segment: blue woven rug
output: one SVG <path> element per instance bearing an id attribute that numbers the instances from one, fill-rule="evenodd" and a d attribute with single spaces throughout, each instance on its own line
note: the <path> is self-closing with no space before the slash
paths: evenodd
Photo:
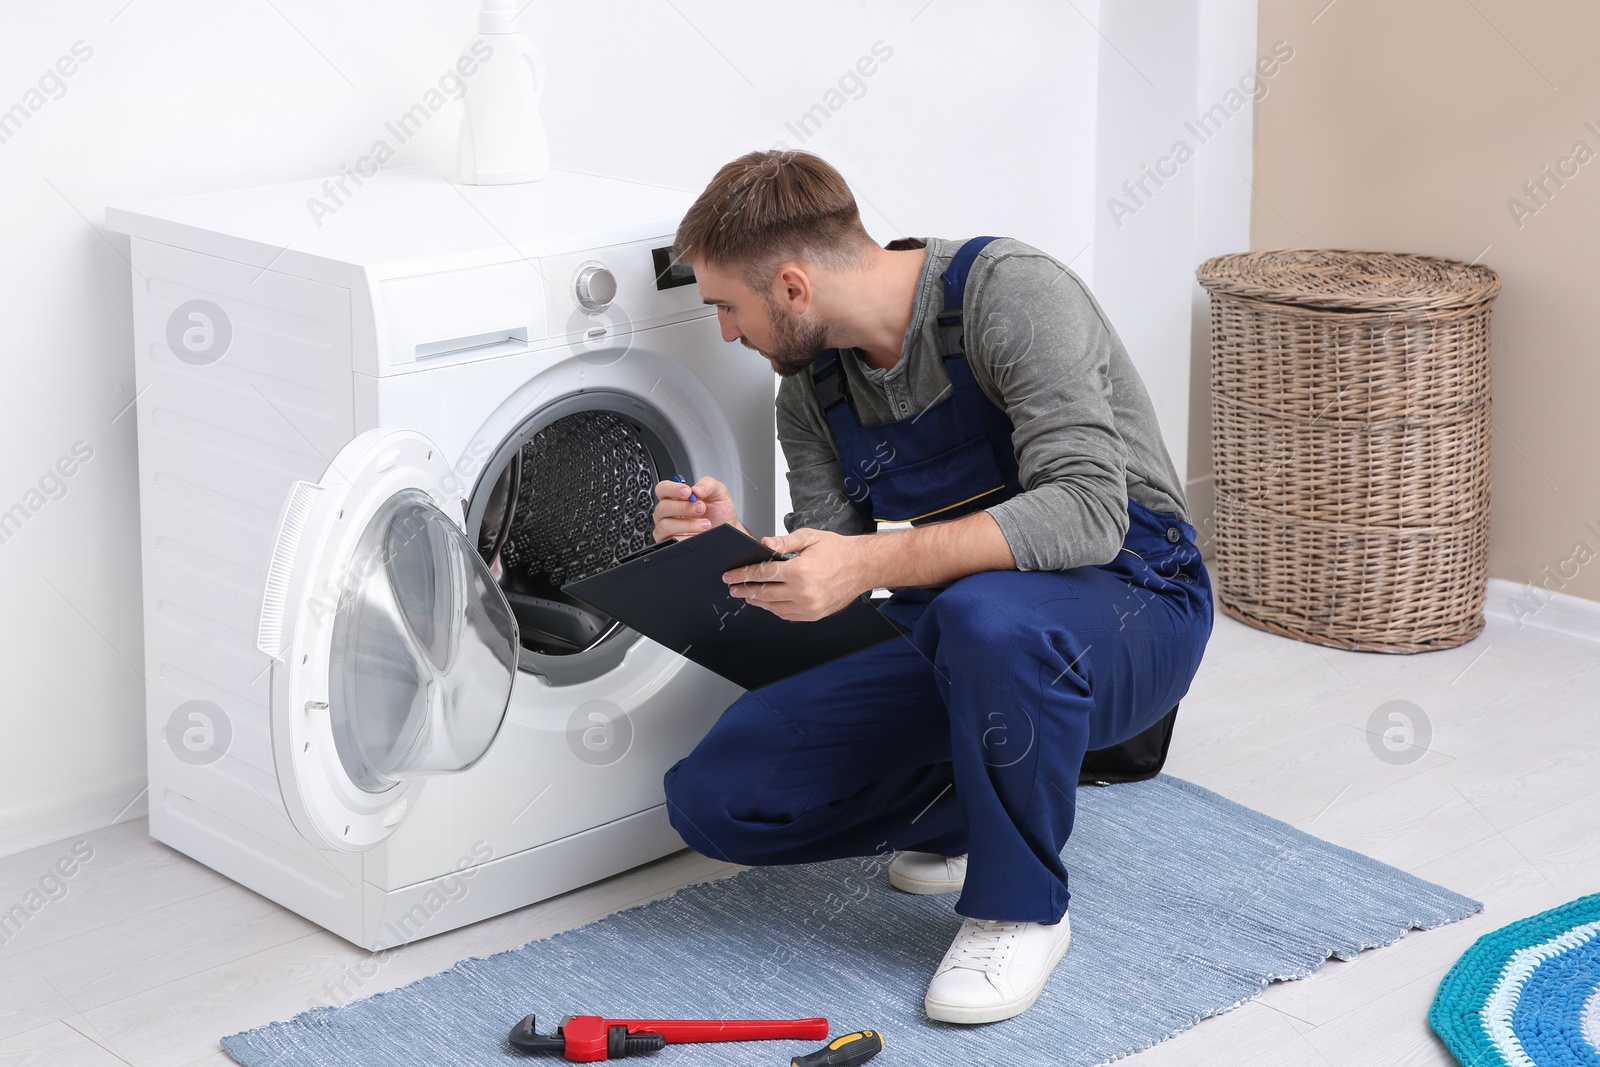
<path id="1" fill-rule="evenodd" d="M 920 1009 L 927 981 L 960 923 L 949 897 L 914 897 L 888 888 L 881 858 L 749 870 L 491 957 L 465 960 L 444 973 L 339 1008 L 321 1008 L 222 1040 L 226 1052 L 245 1067 L 376 1067 L 527 1064 L 505 1040 L 513 1023 L 533 1011 L 544 1031 L 566 1014 L 664 1018 L 829 1017 L 835 1034 L 868 1027 L 883 1031 L 887 1049 L 874 1064 L 1096 1065 L 1132 1053 L 1253 998 L 1271 980 L 1305 977 L 1331 956 L 1341 959 L 1477 912 L 1480 903 L 1348 850 L 1339 848 L 1180 779 L 1163 776 L 1149 782 L 1081 790 L 1075 832 L 1064 855 L 1071 875 L 1073 944 L 1035 1007 L 1018 1018 L 974 1029 L 930 1023 Z M 654 1058 L 659 1063 L 772 1066 L 818 1043 L 779 1041 L 668 1048 Z"/>
<path id="2" fill-rule="evenodd" d="M 1430 1011 L 1429 1023 L 1461 1064 L 1471 1067 L 1600 1067 L 1600 893 L 1510 924 L 1478 939 L 1444 977 Z"/>

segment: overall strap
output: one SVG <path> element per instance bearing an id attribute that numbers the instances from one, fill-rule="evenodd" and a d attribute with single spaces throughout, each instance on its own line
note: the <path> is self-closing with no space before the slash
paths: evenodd
<path id="1" fill-rule="evenodd" d="M 838 349 L 828 349 L 810 366 L 810 374 L 819 405 L 831 431 L 842 470 L 848 471 L 847 451 L 862 429 L 848 391 L 848 384 L 840 362 Z M 851 506 L 871 528 L 875 527 L 870 505 L 864 494 L 852 492 L 847 483 L 846 494 Z"/>
<path id="2" fill-rule="evenodd" d="M 850 400 L 847 381 L 838 359 L 839 353 L 837 349 L 827 349 L 811 366 L 810 373 L 821 411 L 832 421 L 831 410 L 842 403 L 853 415 L 853 405 Z"/>
<path id="3" fill-rule="evenodd" d="M 992 236 L 981 236 L 970 239 L 961 246 L 941 276 L 944 297 L 943 309 L 936 314 L 942 356 L 945 360 L 964 356 L 963 315 L 964 294 L 968 275 L 977 255 L 990 243 L 1000 238 Z"/>

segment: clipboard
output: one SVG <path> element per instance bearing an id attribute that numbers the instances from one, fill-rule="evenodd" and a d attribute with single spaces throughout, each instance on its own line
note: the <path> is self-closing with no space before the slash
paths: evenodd
<path id="1" fill-rule="evenodd" d="M 909 632 L 905 627 L 881 613 L 863 596 L 831 616 L 816 621 L 790 621 L 730 594 L 720 575 L 733 568 L 786 558 L 725 523 L 683 539 L 661 541 L 620 560 L 606 571 L 565 584 L 561 589 L 677 653 L 748 690 L 778 681 Z"/>

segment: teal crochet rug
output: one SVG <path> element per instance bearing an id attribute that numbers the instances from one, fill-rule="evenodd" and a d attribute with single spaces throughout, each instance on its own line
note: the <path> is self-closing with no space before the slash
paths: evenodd
<path id="1" fill-rule="evenodd" d="M 1429 1014 L 1429 1023 L 1463 1067 L 1600 1067 L 1600 893 L 1519 921 L 1479 938 L 1444 977 Z"/>

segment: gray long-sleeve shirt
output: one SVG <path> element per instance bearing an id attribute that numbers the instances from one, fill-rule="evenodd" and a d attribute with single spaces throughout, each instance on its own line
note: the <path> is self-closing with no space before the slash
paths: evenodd
<path id="1" fill-rule="evenodd" d="M 1148 393 L 1117 335 L 1084 284 L 1058 260 L 1020 241 L 1002 238 L 986 246 L 969 272 L 964 305 L 965 354 L 979 386 L 1011 419 L 1022 493 L 987 508 L 1004 534 L 1019 570 L 1056 570 L 1109 562 L 1118 553 L 1127 529 L 1127 498 L 1189 521 L 1181 482 L 1163 443 Z M 861 422 L 867 426 L 910 417 L 949 395 L 949 380 L 940 358 L 936 314 L 943 304 L 940 276 L 962 242 L 930 239 L 900 360 L 889 370 L 868 367 L 855 349 L 841 349 L 840 364 Z M 818 403 L 808 372 L 782 379 L 777 398 L 777 431 L 788 465 L 792 510 L 784 520 L 789 531 L 805 526 L 847 534 L 868 532 L 874 526 L 851 507 L 831 432 Z"/>

